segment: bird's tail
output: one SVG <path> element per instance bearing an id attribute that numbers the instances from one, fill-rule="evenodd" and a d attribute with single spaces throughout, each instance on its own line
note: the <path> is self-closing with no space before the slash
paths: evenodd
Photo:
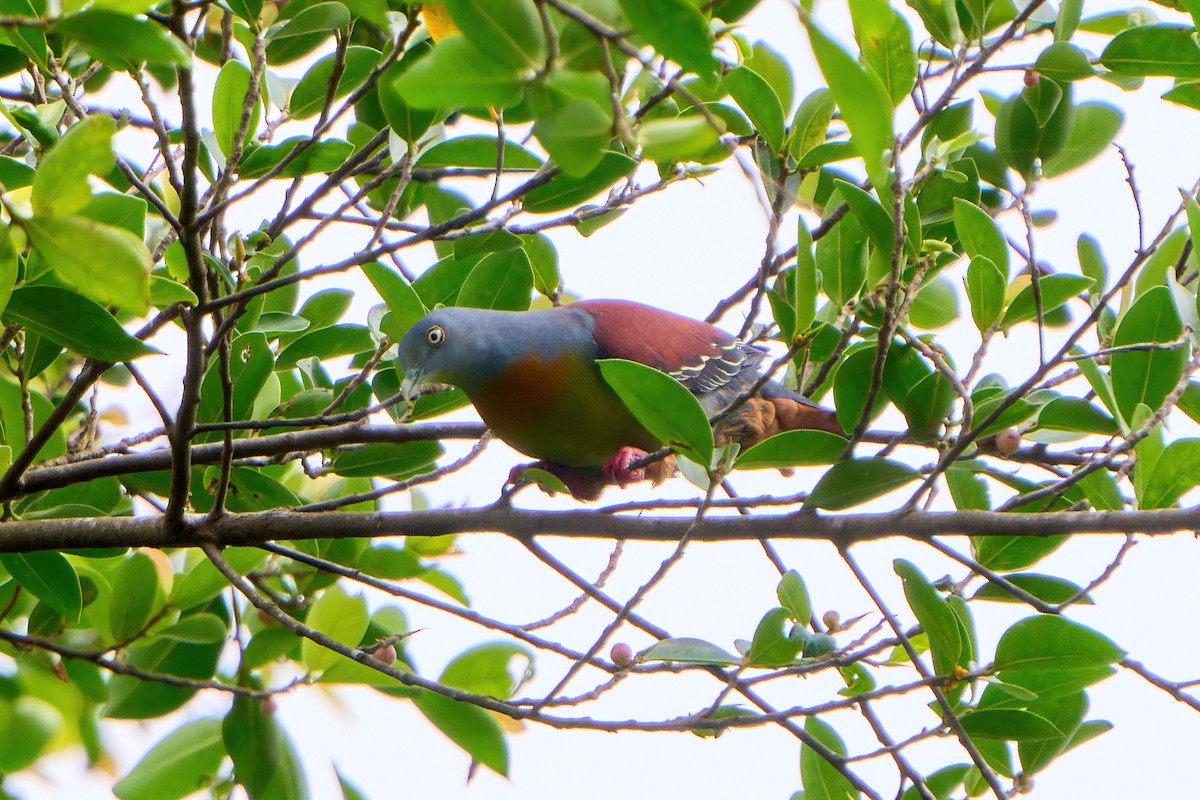
<path id="1" fill-rule="evenodd" d="M 840 435 L 845 435 L 835 412 L 816 403 L 772 380 L 762 388 L 759 394 L 749 399 L 728 419 L 719 426 L 718 435 L 721 439 L 737 441 L 744 450 L 772 436 L 785 431 L 805 429 L 820 430 Z"/>

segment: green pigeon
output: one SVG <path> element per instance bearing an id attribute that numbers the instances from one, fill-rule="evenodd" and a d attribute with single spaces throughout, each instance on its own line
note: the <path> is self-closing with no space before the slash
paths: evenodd
<path id="1" fill-rule="evenodd" d="M 579 499 L 595 499 L 607 484 L 623 485 L 650 477 L 658 483 L 673 471 L 673 466 L 633 466 L 663 444 L 644 428 L 603 378 L 596 360 L 618 358 L 642 363 L 672 376 L 695 395 L 711 418 L 742 398 L 758 381 L 766 350 L 739 340 L 712 325 L 649 306 L 622 300 L 589 300 L 543 310 L 516 312 L 448 306 L 430 313 L 413 325 L 400 342 L 399 355 L 409 387 L 441 382 L 462 388 L 491 432 L 517 450 L 540 461 L 533 465 L 555 474 Z M 780 431 L 807 428 L 843 433 L 834 413 L 771 380 L 724 421 L 717 434 L 748 446 Z"/>

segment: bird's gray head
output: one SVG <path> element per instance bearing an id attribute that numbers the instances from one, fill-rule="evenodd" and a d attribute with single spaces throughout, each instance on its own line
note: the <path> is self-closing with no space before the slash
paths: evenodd
<path id="1" fill-rule="evenodd" d="M 413 388 L 432 383 L 449 383 L 468 390 L 484 384 L 498 365 L 494 356 L 496 334 L 491 316 L 496 313 L 478 309 L 458 308 L 443 308 L 430 313 L 413 325 L 400 342 L 398 356 L 407 380 Z"/>

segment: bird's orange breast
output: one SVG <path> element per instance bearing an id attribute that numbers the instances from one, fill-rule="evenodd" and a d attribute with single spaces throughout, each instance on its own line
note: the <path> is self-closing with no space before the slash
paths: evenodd
<path id="1" fill-rule="evenodd" d="M 471 398 L 482 419 L 497 436 L 516 449 L 532 457 L 574 467 L 595 466 L 605 463 L 620 447 L 632 446 L 650 450 L 659 444 L 633 417 L 611 388 L 603 381 L 593 361 L 573 358 L 565 354 L 553 359 L 544 359 L 532 354 L 512 361 L 483 391 L 476 392 Z"/>

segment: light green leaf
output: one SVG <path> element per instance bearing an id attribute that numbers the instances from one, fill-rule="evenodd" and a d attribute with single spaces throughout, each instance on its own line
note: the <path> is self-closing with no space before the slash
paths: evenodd
<path id="1" fill-rule="evenodd" d="M 26 553 L 0 553 L 0 562 L 17 583 L 34 596 L 63 615 L 71 623 L 78 621 L 83 605 L 79 578 L 75 570 L 63 555 L 54 551 L 39 551 Z"/>
<path id="2" fill-rule="evenodd" d="M 326 589 L 313 605 L 305 623 L 314 630 L 324 634 L 335 640 L 351 647 L 357 646 L 367 628 L 369 616 L 364 596 L 358 595 L 350 596 L 338 583 Z M 310 672 L 319 673 L 327 670 L 343 658 L 341 654 L 325 648 L 306 638 L 301 646 L 304 665 Z"/>
<path id="3" fill-rule="evenodd" d="M 503 733 L 494 716 L 482 708 L 427 691 L 421 691 L 413 699 L 414 704 L 428 720 L 452 741 L 470 755 L 472 759 L 501 775 L 507 775 L 508 763 L 508 753 Z"/>
<path id="4" fill-rule="evenodd" d="M 1048 178 L 1057 177 L 1087 164 L 1107 150 L 1122 127 L 1124 118 L 1123 112 L 1111 105 L 1103 103 L 1084 103 L 1077 106 L 1075 119 L 1066 142 L 1058 153 L 1042 162 L 1042 174 Z"/>
<path id="5" fill-rule="evenodd" d="M 784 141 L 784 111 L 780 99 L 773 88 L 761 75 L 744 66 L 733 70 L 723 78 L 725 88 L 750 119 L 755 129 L 770 146 L 773 152 L 780 152 Z"/>
<path id="6" fill-rule="evenodd" d="M 143 241 L 126 230 L 101 224 L 80 217 L 65 216 L 61 217 L 36 217 L 19 221 L 35 248 L 62 279 L 79 292 L 102 304 L 111 304 L 138 314 L 144 313 L 149 306 L 149 278 L 152 265 L 149 252 Z M 103 253 L 103 259 L 80 258 L 80 253 Z"/>
<path id="7" fill-rule="evenodd" d="M 659 163 L 670 163 L 698 158 L 717 144 L 718 133 L 704 117 L 690 116 L 671 119 L 655 119 L 644 123 L 639 131 L 638 139 L 645 157 Z"/>
<path id="8" fill-rule="evenodd" d="M 664 662 L 718 665 L 731 665 L 741 663 L 741 659 L 713 644 L 702 640 L 689 638 L 661 639 L 641 654 L 640 660 L 648 662 Z"/>
<path id="9" fill-rule="evenodd" d="M 446 9 L 465 37 L 490 58 L 509 68 L 541 68 L 546 58 L 546 39 L 541 17 L 532 0 L 445 0 Z"/>
<path id="10" fill-rule="evenodd" d="M 222 65 L 214 85 L 213 100 L 213 125 L 217 142 L 224 156 L 228 157 L 234 152 L 234 141 L 241 122 L 252 77 L 250 69 L 237 60 L 232 59 Z M 262 113 L 261 100 L 257 99 L 251 106 L 246 129 L 242 138 L 243 145 L 255 135 Z"/>
<path id="11" fill-rule="evenodd" d="M 831 464 L 838 460 L 847 443 L 845 438 L 825 431 L 815 430 L 793 430 L 783 432 L 762 441 L 739 454 L 735 465 L 737 469 L 781 469 L 793 467 Z"/>
<path id="12" fill-rule="evenodd" d="M 1101 54 L 1100 63 L 1105 67 L 1119 73 L 1136 76 L 1169 76 L 1179 78 L 1200 78 L 1200 45 L 1196 44 L 1191 27 L 1167 24 L 1134 26 L 1119 33 L 1110 41 Z"/>
<path id="13" fill-rule="evenodd" d="M 465 37 L 455 36 L 444 39 L 434 47 L 430 55 L 416 62 L 397 79 L 395 85 L 404 101 L 417 109 L 433 109 L 467 106 L 489 106 L 502 108 L 518 103 L 524 92 L 524 78 L 517 70 L 501 65 L 487 56 Z"/>
<path id="14" fill-rule="evenodd" d="M 43 156 L 32 185 L 31 202 L 34 214 L 47 216 L 73 214 L 88 204 L 92 197 L 92 191 L 88 181 L 88 175 L 101 175 L 112 169 L 114 162 L 111 140 L 115 130 L 113 118 L 99 113 L 71 127 L 56 145 Z"/>
<path id="15" fill-rule="evenodd" d="M 800 771 L 802 784 L 804 788 L 804 800 L 857 800 L 859 794 L 844 774 L 810 746 L 802 743 L 800 755 Z M 816 716 L 809 716 L 805 721 L 804 730 L 808 735 L 838 756 L 845 756 L 847 751 L 842 739 L 833 728 Z"/>
<path id="16" fill-rule="evenodd" d="M 1113 353 L 1110 361 L 1113 391 L 1120 414 L 1125 421 L 1130 421 L 1137 404 L 1142 403 L 1156 410 L 1178 382 L 1188 358 L 1186 348 L 1181 345 L 1170 349 L 1131 350 Z M 1163 285 L 1150 289 L 1134 302 L 1122 319 L 1114 335 L 1113 344 L 1117 348 L 1140 344 L 1170 344 L 1178 342 L 1182 334 L 1182 324 L 1169 290 Z"/>
<path id="17" fill-rule="evenodd" d="M 712 74 L 715 64 L 712 51 L 712 38 L 707 21 L 694 4 L 683 0 L 620 0 L 620 5 L 636 32 L 667 58 L 677 63 L 689 71 L 702 75 Z"/>
<path id="18" fill-rule="evenodd" d="M 971 258 L 982 257 L 989 259 L 1007 277 L 1009 269 L 1009 256 L 1007 244 L 1003 235 L 995 221 L 989 214 L 977 205 L 961 199 L 954 199 L 954 224 L 966 254 Z"/>
<path id="19" fill-rule="evenodd" d="M 973 320 L 978 330 L 982 333 L 990 329 L 999 319 L 1004 309 L 1006 286 L 1005 275 L 991 259 L 981 256 L 974 256 L 968 267 L 965 282 Z"/>
<path id="20" fill-rule="evenodd" d="M 311 66 L 293 90 L 288 103 L 288 109 L 293 119 L 303 119 L 317 115 L 328 101 L 342 97 L 362 84 L 375 67 L 381 56 L 379 50 L 363 46 L 351 46 L 346 48 L 342 65 L 336 88 L 330 97 L 329 91 L 337 61 L 336 53 L 321 59 Z M 255 126 L 249 127 L 252 134 Z"/>
<path id="21" fill-rule="evenodd" d="M 503 310 L 522 311 L 529 308 L 532 297 L 534 279 L 532 266 L 526 253 L 519 248 L 490 254 L 481 260 L 466 278 L 458 295 L 457 304 L 463 306 Z"/>
<path id="22" fill-rule="evenodd" d="M 1005 631 L 997 645 L 994 666 L 996 670 L 1037 671 L 1059 672 L 1090 669 L 1114 663 L 1125 657 L 1126 653 L 1109 639 L 1096 631 L 1057 615 L 1039 615 L 1021 620 Z"/>
<path id="23" fill-rule="evenodd" d="M 191 65 L 192 53 L 185 43 L 169 33 L 160 23 L 105 9 L 90 9 L 61 19 L 55 26 L 55 30 L 83 44 L 93 56 L 118 69 L 135 72 L 140 64 L 187 66 Z"/>

